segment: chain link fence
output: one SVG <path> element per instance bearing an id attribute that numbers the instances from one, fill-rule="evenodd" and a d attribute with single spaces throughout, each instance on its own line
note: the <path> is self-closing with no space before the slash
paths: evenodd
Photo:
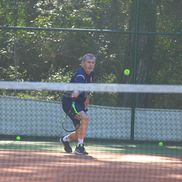
<path id="1" fill-rule="evenodd" d="M 64 116 L 61 106 L 60 102 L 52 102 L 35 100 L 25 99 L 20 99 L 13 97 L 0 97 L 0 135 L 17 135 L 39 137 L 57 137 L 61 136 L 65 134 L 65 132 L 62 128 L 61 124 L 61 120 Z M 182 110 L 164 109 L 146 109 L 136 108 L 134 131 L 134 140 L 145 141 L 161 141 L 159 140 L 168 141 L 182 141 Z M 88 113 L 91 119 L 87 135 L 88 138 L 99 139 L 109 139 L 130 140 L 131 126 L 131 108 L 115 107 L 111 107 L 91 105 L 89 109 Z"/>

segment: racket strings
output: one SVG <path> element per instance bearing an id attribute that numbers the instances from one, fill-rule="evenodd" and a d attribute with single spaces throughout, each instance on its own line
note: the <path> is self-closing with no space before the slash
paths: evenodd
<path id="1" fill-rule="evenodd" d="M 79 119 L 79 121 L 80 123 L 75 126 L 74 126 L 73 122 L 69 117 L 67 114 L 64 118 L 64 121 L 62 123 L 62 128 L 67 132 L 73 132 L 77 130 L 78 130 L 81 125 L 81 121 L 80 114 L 79 117 L 78 115 L 76 119 L 80 118 Z"/>

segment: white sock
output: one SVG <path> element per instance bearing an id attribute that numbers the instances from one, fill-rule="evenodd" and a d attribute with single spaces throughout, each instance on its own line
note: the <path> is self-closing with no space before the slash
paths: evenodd
<path id="1" fill-rule="evenodd" d="M 84 143 L 84 139 L 82 139 L 78 138 L 78 141 L 77 146 Z"/>
<path id="2" fill-rule="evenodd" d="M 70 141 L 69 136 L 69 135 L 65 136 L 64 135 L 63 141 L 66 141 L 64 142 L 68 141 L 69 142 Z"/>

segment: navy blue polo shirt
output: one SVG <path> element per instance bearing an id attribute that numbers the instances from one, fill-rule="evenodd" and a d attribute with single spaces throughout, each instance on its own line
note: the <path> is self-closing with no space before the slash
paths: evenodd
<path id="1" fill-rule="evenodd" d="M 93 79 L 93 72 L 90 72 L 92 73 L 88 75 L 88 73 L 87 75 L 85 71 L 82 67 L 78 69 L 72 77 L 70 83 L 91 83 Z M 84 103 L 85 100 L 89 93 L 87 92 L 81 92 L 79 96 L 76 99 L 77 102 Z M 64 95 L 64 99 L 66 99 L 67 97 L 68 101 L 71 97 L 71 93 L 70 92 L 66 92 Z"/>

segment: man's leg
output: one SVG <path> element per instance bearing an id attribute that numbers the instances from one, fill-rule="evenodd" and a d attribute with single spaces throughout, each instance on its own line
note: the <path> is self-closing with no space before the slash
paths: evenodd
<path id="1" fill-rule="evenodd" d="M 78 139 L 84 139 L 86 135 L 89 121 L 88 115 L 83 111 L 81 111 L 80 114 L 81 122 L 80 120 L 81 124 L 80 126 L 76 131 L 76 135 Z"/>
<path id="2" fill-rule="evenodd" d="M 84 140 L 84 139 L 86 135 L 87 130 L 89 121 L 89 119 L 87 115 L 84 111 L 82 111 L 78 114 L 80 114 L 80 126 L 76 131 L 69 134 L 64 137 L 65 139 L 66 140 L 72 142 L 70 141 L 75 141 L 79 139 Z"/>
<path id="3" fill-rule="evenodd" d="M 70 153 L 72 152 L 72 149 L 69 143 L 69 139 L 68 135 L 60 138 L 60 142 L 64 145 L 64 148 L 65 152 Z M 65 98 L 63 98 L 62 103 L 62 108 L 65 113 L 67 114 L 65 115 L 69 115 L 70 110 L 71 106 L 71 102 Z M 70 116 L 69 117 L 72 119 Z"/>
<path id="4" fill-rule="evenodd" d="M 79 130 L 76 130 L 75 134 L 77 138 L 78 141 L 75 151 L 76 154 L 89 154 L 85 151 L 84 144 L 84 140 L 86 135 L 89 122 L 89 119 L 87 114 L 83 111 L 81 111 L 80 114 L 81 120 L 81 124 L 79 128 L 77 129 Z"/>
<path id="5" fill-rule="evenodd" d="M 80 120 L 80 126 L 76 131 L 69 134 L 62 138 L 62 142 L 66 142 L 68 143 L 74 141 L 78 141 L 75 151 L 76 154 L 88 154 L 85 150 L 84 145 L 84 141 L 87 131 L 89 120 L 88 115 L 83 111 L 82 110 L 79 114 Z M 67 150 L 70 151 L 69 149 Z M 67 152 L 66 149 L 65 151 Z M 68 148 L 70 147 L 66 147 Z"/>

